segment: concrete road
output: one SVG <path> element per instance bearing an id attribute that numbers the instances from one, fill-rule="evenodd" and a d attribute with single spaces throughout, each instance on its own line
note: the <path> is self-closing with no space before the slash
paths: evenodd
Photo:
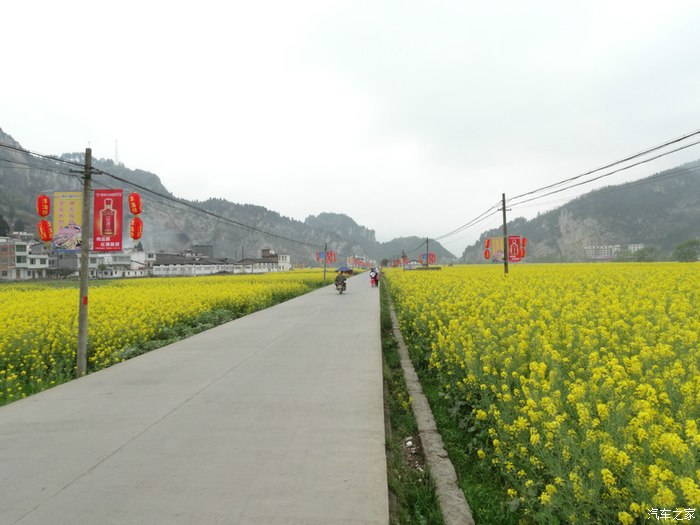
<path id="1" fill-rule="evenodd" d="M 389 522 L 385 455 L 378 289 L 370 288 L 368 276 L 350 278 L 347 293 L 338 296 L 333 285 L 224 325 L 83 378 L 0 408 L 0 524 L 85 524 L 94 525 L 117 524 L 304 524 L 385 524 Z"/>

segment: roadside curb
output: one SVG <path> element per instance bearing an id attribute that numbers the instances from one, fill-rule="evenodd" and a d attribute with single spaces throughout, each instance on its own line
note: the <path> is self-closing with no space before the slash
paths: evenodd
<path id="1" fill-rule="evenodd" d="M 392 323 L 392 332 L 398 344 L 400 359 L 408 392 L 412 400 L 412 408 L 416 421 L 427 464 L 435 484 L 437 496 L 443 516 L 446 525 L 475 525 L 471 511 L 462 491 L 457 484 L 457 478 L 455 470 L 445 450 L 443 441 L 437 429 L 433 415 L 409 356 L 404 340 L 399 330 L 395 312 L 392 305 L 390 311 Z"/>

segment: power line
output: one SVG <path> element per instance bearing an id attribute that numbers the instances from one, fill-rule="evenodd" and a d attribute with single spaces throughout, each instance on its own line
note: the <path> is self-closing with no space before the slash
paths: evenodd
<path id="1" fill-rule="evenodd" d="M 682 141 L 696 135 L 700 135 L 700 129 L 659 145 L 647 149 L 643 151 L 619 160 L 564 180 L 521 194 L 511 198 L 511 201 L 522 197 L 530 195 L 576 180 L 580 178 L 614 166 L 645 155 L 652 152 Z M 679 150 L 674 150 L 668 153 L 672 153 Z M 658 156 L 649 160 L 652 160 L 659 157 Z M 697 143 L 691 144 L 692 145 L 698 144 Z"/>
<path id="2" fill-rule="evenodd" d="M 517 203 L 512 203 L 512 201 L 518 197 L 515 197 L 509 201 L 509 205 L 516 206 L 542 198 L 551 195 L 565 191 L 575 187 L 581 186 L 612 175 L 631 168 L 657 159 L 662 157 L 682 150 L 691 147 L 700 143 L 700 140 L 692 143 L 675 149 L 623 167 L 587 180 L 558 189 Z"/>
<path id="3" fill-rule="evenodd" d="M 162 199 L 174 202 L 203 214 L 211 216 L 244 229 L 290 242 L 318 248 L 324 247 L 321 245 L 290 238 L 251 226 L 199 207 L 177 198 L 167 195 L 158 192 L 99 169 L 98 173 L 112 178 L 118 181 L 150 193 L 159 197 Z"/>
<path id="4" fill-rule="evenodd" d="M 0 147 L 28 155 L 53 161 L 80 167 L 84 167 L 84 165 L 80 163 L 74 161 L 70 161 L 53 156 L 42 154 L 35 152 L 19 147 L 4 143 L 0 143 Z"/>
<path id="5" fill-rule="evenodd" d="M 625 190 L 631 187 L 654 183 L 660 180 L 689 174 L 699 172 L 700 168 L 693 167 L 674 170 L 668 172 L 664 174 L 659 174 L 654 176 L 639 180 L 628 182 L 618 186 L 610 186 L 595 190 L 595 195 L 618 191 Z M 520 207 L 524 208 L 544 205 L 555 204 L 573 200 L 585 195 L 592 194 L 588 192 L 572 196 L 562 197 L 542 203 L 524 205 L 515 203 L 514 207 Z"/>
<path id="6" fill-rule="evenodd" d="M 95 175 L 103 175 L 153 195 L 165 201 L 169 201 L 202 214 L 210 216 L 243 229 L 289 242 L 316 248 L 323 248 L 323 245 L 308 242 L 291 238 L 255 227 L 218 214 L 176 198 L 156 191 L 103 170 L 94 168 L 91 172 Z M 6 144 L 0 144 L 4 148 L 45 159 L 83 167 L 83 165 L 78 163 L 46 155 L 44 155 Z M 52 172 L 61 175 L 76 177 L 76 175 L 33 165 L 29 163 L 2 158 L 2 160 L 33 168 Z"/>
<path id="7" fill-rule="evenodd" d="M 586 172 L 530 191 L 508 199 L 508 205 L 516 207 L 528 202 L 534 201 L 544 197 L 565 191 L 572 188 L 584 185 L 614 174 L 679 151 L 700 144 L 700 140 L 692 143 L 626 166 L 605 174 L 556 190 L 515 203 L 512 201 L 531 195 L 574 181 L 586 176 L 640 157 L 669 146 L 683 141 L 689 138 L 700 134 L 700 130 L 697 130 L 635 154 Z M 461 232 L 487 219 L 499 211 L 500 202 L 456 229 L 434 238 L 436 241 L 441 240 Z"/>
<path id="8" fill-rule="evenodd" d="M 491 216 L 499 211 L 496 205 L 481 213 L 481 214 L 469 221 L 465 224 L 452 231 L 442 235 L 435 237 L 434 240 L 438 241 L 456 234 L 461 232 L 485 220 Z"/>

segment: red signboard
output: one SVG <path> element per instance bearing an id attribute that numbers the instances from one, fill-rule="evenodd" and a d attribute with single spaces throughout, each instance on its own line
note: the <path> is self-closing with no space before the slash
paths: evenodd
<path id="1" fill-rule="evenodd" d="M 325 252 L 323 251 L 317 251 L 316 254 L 316 259 L 319 263 L 324 261 L 328 264 L 332 264 L 337 262 L 337 256 L 336 252 L 332 251 Z"/>
<path id="2" fill-rule="evenodd" d="M 428 256 L 428 264 L 435 264 L 437 260 L 437 257 L 435 252 L 430 252 L 427 254 Z M 421 254 L 420 257 L 420 261 L 425 264 L 426 256 L 426 254 Z"/>
<path id="3" fill-rule="evenodd" d="M 119 189 L 111 190 L 95 190 L 94 195 L 94 216 L 93 239 L 93 251 L 122 251 L 122 227 L 123 219 L 122 214 L 123 194 L 123 190 Z"/>
<path id="4" fill-rule="evenodd" d="M 509 262 L 521 262 L 521 236 L 510 235 L 512 236 L 508 236 L 508 258 Z"/>

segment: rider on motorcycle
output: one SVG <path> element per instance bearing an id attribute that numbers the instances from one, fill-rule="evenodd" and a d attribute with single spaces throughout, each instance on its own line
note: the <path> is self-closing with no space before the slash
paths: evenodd
<path id="1" fill-rule="evenodd" d="M 338 272 L 335 278 L 335 284 L 337 288 L 340 284 L 342 287 L 344 291 L 346 288 L 346 282 L 347 278 L 342 272 Z"/>

